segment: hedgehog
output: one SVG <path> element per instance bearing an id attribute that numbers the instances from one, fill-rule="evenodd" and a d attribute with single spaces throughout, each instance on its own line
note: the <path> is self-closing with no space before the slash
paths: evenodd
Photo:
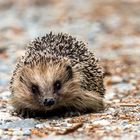
<path id="1" fill-rule="evenodd" d="M 41 113 L 48 114 L 52 111 L 57 112 L 62 112 L 59 110 L 67 110 L 67 112 L 71 111 L 79 113 L 94 112 L 101 112 L 104 108 L 104 97 L 105 89 L 103 83 L 103 72 L 102 68 L 99 64 L 98 60 L 90 50 L 88 50 L 87 45 L 82 41 L 77 40 L 76 38 L 68 34 L 64 33 L 59 33 L 55 34 L 51 32 L 43 36 L 36 38 L 28 44 L 25 50 L 25 53 L 18 61 L 10 82 L 11 97 L 10 101 L 16 112 L 20 115 L 24 117 L 29 117 L 36 116 Z"/>

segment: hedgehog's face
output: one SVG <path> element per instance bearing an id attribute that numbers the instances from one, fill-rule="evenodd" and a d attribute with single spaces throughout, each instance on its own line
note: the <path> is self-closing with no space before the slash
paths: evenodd
<path id="1" fill-rule="evenodd" d="M 24 100 L 20 102 L 22 102 L 28 107 L 26 108 L 32 108 L 39 109 L 50 110 L 59 106 L 67 106 L 68 102 L 76 96 L 76 93 L 80 86 L 79 83 L 79 72 L 66 61 L 62 62 L 53 63 L 53 61 L 52 61 L 48 63 L 50 64 L 40 64 L 33 66 L 25 65 L 21 70 L 19 75 L 18 76 L 18 81 L 15 80 L 16 85 L 15 92 L 21 93 L 17 95 L 22 97 L 19 98 Z"/>

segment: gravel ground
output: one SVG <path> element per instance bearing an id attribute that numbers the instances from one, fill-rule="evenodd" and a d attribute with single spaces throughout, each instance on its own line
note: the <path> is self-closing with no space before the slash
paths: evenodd
<path id="1" fill-rule="evenodd" d="M 62 140 L 66 139 L 71 140 L 79 140 L 83 139 L 88 140 L 95 139 L 110 140 L 114 139 L 116 140 L 121 139 L 136 140 L 140 139 L 140 60 L 140 0 L 134 0 L 130 1 L 124 0 L 120 1 L 110 0 L 92 0 L 88 1 L 84 0 L 34 0 L 30 2 L 26 0 L 21 1 L 15 0 L 8 0 L 6 1 L 0 0 L 0 81 L 0 140 L 7 140 L 26 139 L 30 140 L 35 139 L 40 140 Z M 56 32 L 64 32 L 69 33 L 74 36 L 87 42 L 90 49 L 94 52 L 96 56 L 100 58 L 100 61 L 105 71 L 105 78 L 106 94 L 105 99 L 106 105 L 106 109 L 103 113 L 91 114 L 93 113 L 80 116 L 63 118 L 55 116 L 51 118 L 43 119 L 25 119 L 10 115 L 12 108 L 8 103 L 9 98 L 11 93 L 8 90 L 8 83 L 13 69 L 17 60 L 24 52 L 24 48 L 29 41 L 35 37 L 43 35 L 51 31 Z"/>

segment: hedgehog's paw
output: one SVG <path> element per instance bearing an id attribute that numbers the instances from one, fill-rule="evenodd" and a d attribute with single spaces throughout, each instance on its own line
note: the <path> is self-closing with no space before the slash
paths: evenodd
<path id="1" fill-rule="evenodd" d="M 21 108 L 23 109 L 16 110 L 16 112 L 19 117 L 26 118 L 32 118 L 33 117 L 34 119 L 35 115 L 35 112 L 30 110 L 31 109 L 25 108 Z"/>
<path id="2" fill-rule="evenodd" d="M 65 113 L 64 116 L 65 117 L 73 117 L 82 115 L 82 113 L 78 111 L 69 111 Z"/>

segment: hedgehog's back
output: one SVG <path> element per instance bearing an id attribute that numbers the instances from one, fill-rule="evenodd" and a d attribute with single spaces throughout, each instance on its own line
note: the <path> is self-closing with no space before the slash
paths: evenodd
<path id="1" fill-rule="evenodd" d="M 56 35 L 51 33 L 47 34 L 44 36 L 40 38 L 38 38 L 32 41 L 27 48 L 27 53 L 39 54 L 43 53 L 45 55 L 49 54 L 54 56 L 55 57 L 66 57 L 70 59 L 71 60 L 79 62 L 86 61 L 91 54 L 90 53 L 86 47 L 86 45 L 81 41 L 75 40 L 77 39 L 67 34 L 63 34 L 61 33 Z"/>

